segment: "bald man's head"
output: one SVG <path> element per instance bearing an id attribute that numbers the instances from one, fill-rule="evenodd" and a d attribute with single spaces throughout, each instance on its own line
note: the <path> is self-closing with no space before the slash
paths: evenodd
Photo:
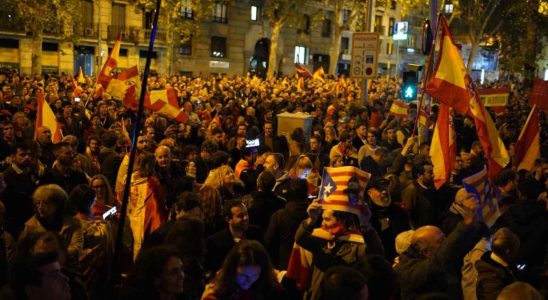
<path id="1" fill-rule="evenodd" d="M 171 152 L 169 147 L 163 145 L 156 148 L 155 152 L 155 156 L 156 162 L 160 168 L 169 168 L 171 163 Z"/>
<path id="2" fill-rule="evenodd" d="M 411 244 L 418 250 L 426 257 L 430 257 L 434 251 L 438 248 L 445 238 L 445 236 L 441 229 L 435 226 L 424 226 L 417 229 L 413 234 L 411 240 Z"/>
<path id="3" fill-rule="evenodd" d="M 37 141 L 43 145 L 51 144 L 52 142 L 52 135 L 51 131 L 48 127 L 44 126 L 38 128 L 36 136 Z"/>

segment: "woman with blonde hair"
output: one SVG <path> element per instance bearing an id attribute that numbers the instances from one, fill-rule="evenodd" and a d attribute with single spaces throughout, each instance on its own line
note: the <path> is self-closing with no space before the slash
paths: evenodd
<path id="1" fill-rule="evenodd" d="M 212 170 L 204 182 L 203 186 L 210 186 L 219 190 L 223 202 L 243 195 L 244 189 L 242 182 L 236 177 L 232 168 L 226 165 L 221 166 Z"/>
<path id="2" fill-rule="evenodd" d="M 309 157 L 305 155 L 300 155 L 288 173 L 291 178 L 294 179 L 300 178 L 301 179 L 306 179 L 308 183 L 308 193 L 312 195 L 320 183 L 321 177 L 317 170 Z"/>

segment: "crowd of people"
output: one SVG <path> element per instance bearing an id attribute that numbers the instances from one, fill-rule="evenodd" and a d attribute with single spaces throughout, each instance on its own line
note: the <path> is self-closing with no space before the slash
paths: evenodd
<path id="1" fill-rule="evenodd" d="M 91 77 L 80 83 L 83 92 L 74 98 L 74 80 L 72 75 L 28 76 L 5 70 L 0 75 L 0 269 L 0 299 L 404 299 L 545 299 L 548 294 L 548 175 L 546 114 L 539 113 L 542 156 L 530 170 L 518 170 L 513 160 L 494 180 L 501 216 L 492 224 L 482 219 L 482 203 L 464 188 L 461 180 L 480 171 L 487 162 L 471 118 L 453 113 L 458 153 L 451 179 L 438 190 L 433 185 L 433 164 L 429 154 L 430 140 L 437 116 L 437 105 L 427 105 L 428 122 L 425 127 L 414 131 L 418 105 L 410 104 L 406 117 L 390 115 L 390 104 L 399 98 L 399 79 L 379 78 L 368 87 L 368 104 L 363 103 L 361 83 L 345 78 L 306 79 L 289 77 L 261 80 L 244 76 L 151 76 L 146 83 L 151 90 L 174 88 L 186 118 L 183 123 L 146 109 L 141 128 L 136 134 L 136 155 L 133 171 L 128 177 L 129 156 L 136 112 L 125 107 L 122 100 L 106 93 L 94 98 L 95 84 Z M 350 195 L 335 208 L 325 206 L 318 197 L 326 178 L 324 168 L 352 166 L 370 174 L 358 213 L 348 208 L 357 200 Z M 526 88 L 518 80 L 502 80 L 483 87 L 507 86 L 512 88 L 507 106 L 492 115 L 511 158 L 521 129 L 529 113 Z M 36 126 L 38 94 L 43 92 L 62 129 L 62 140 L 54 142 L 52 128 Z M 278 113 L 308 114 L 313 122 L 309 132 L 300 126 L 287 133 L 278 131 Z M 124 278 L 120 285 L 112 285 L 117 275 L 112 265 L 120 264 Z M 128 196 L 126 220 L 119 220 L 125 192 Z M 117 227 L 124 223 L 123 236 L 117 236 Z M 117 239 L 122 240 L 122 249 L 114 249 Z M 421 131 L 420 141 L 413 133 Z"/>

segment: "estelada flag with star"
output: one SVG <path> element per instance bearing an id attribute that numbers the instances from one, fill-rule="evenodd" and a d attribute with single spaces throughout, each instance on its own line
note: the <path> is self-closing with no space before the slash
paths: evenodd
<path id="1" fill-rule="evenodd" d="M 352 166 L 344 166 L 342 167 L 328 167 L 324 168 L 324 172 L 322 178 L 322 182 L 318 199 L 323 208 L 332 210 L 349 212 L 358 215 L 362 214 L 364 207 L 364 200 L 363 198 L 365 190 L 371 176 L 371 174 Z"/>

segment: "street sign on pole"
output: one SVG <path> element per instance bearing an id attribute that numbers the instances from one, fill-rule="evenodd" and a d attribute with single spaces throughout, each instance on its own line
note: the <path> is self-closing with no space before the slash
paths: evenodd
<path id="1" fill-rule="evenodd" d="M 379 39 L 379 33 L 370 33 L 360 32 L 353 34 L 351 57 L 351 65 L 350 76 L 354 78 L 360 78 L 371 79 L 375 78 L 377 74 Z"/>

